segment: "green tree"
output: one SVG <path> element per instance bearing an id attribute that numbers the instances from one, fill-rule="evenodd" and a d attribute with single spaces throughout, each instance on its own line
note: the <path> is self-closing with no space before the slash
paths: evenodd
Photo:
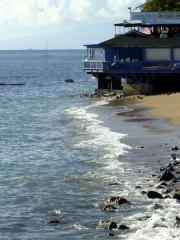
<path id="1" fill-rule="evenodd" d="M 142 10 L 147 12 L 150 11 L 180 11 L 180 0 L 146 0 L 146 2 L 140 6 Z"/>

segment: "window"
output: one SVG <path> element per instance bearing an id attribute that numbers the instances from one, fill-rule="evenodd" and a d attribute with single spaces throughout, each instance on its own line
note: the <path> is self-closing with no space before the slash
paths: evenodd
<path id="1" fill-rule="evenodd" d="M 147 48 L 146 51 L 146 60 L 149 61 L 170 61 L 171 59 L 170 48 Z"/>

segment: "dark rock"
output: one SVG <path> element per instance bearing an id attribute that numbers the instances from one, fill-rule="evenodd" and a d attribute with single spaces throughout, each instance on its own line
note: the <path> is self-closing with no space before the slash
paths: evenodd
<path id="1" fill-rule="evenodd" d="M 116 99 L 118 99 L 123 98 L 123 95 L 116 95 Z"/>
<path id="2" fill-rule="evenodd" d="M 180 193 L 175 193 L 173 197 L 175 199 L 180 200 Z"/>
<path id="3" fill-rule="evenodd" d="M 176 166 L 180 165 L 180 162 L 178 161 L 174 161 L 173 165 Z"/>
<path id="4" fill-rule="evenodd" d="M 175 151 L 176 151 L 180 150 L 179 147 L 175 146 L 170 150 Z"/>
<path id="5" fill-rule="evenodd" d="M 174 168 L 172 164 L 168 164 L 166 167 L 166 170 L 170 171 L 174 171 Z"/>
<path id="6" fill-rule="evenodd" d="M 135 186 L 136 189 L 141 189 L 141 186 Z"/>
<path id="7" fill-rule="evenodd" d="M 146 149 L 146 147 L 144 146 L 140 146 L 136 148 L 140 149 Z"/>
<path id="8" fill-rule="evenodd" d="M 159 198 L 157 199 L 162 199 L 163 197 L 161 194 L 155 191 L 148 191 L 147 194 L 148 198 L 154 199 Z"/>
<path id="9" fill-rule="evenodd" d="M 57 219 L 51 219 L 53 220 L 49 220 L 48 223 L 49 224 L 61 224 L 61 221 Z"/>
<path id="10" fill-rule="evenodd" d="M 160 185 L 164 186 L 168 186 L 169 185 L 165 182 L 161 182 Z"/>
<path id="11" fill-rule="evenodd" d="M 147 192 L 143 190 L 141 193 L 144 194 L 148 193 Z"/>
<path id="12" fill-rule="evenodd" d="M 128 200 L 119 196 L 112 196 L 109 200 L 109 201 L 114 203 L 117 204 L 121 205 L 122 204 L 128 203 Z"/>
<path id="13" fill-rule="evenodd" d="M 74 83 L 74 80 L 72 79 L 65 79 L 65 81 L 64 79 L 65 83 Z"/>
<path id="14" fill-rule="evenodd" d="M 97 226 L 97 229 L 102 229 L 113 230 L 118 228 L 117 223 L 113 221 L 109 220 L 108 221 L 104 221 L 100 220 Z"/>
<path id="15" fill-rule="evenodd" d="M 175 224 L 174 225 L 178 227 L 180 226 L 180 217 L 176 216 Z"/>
<path id="16" fill-rule="evenodd" d="M 143 221 L 144 221 L 152 217 L 148 216 L 142 216 L 144 217 L 140 217 L 136 220 Z"/>
<path id="17" fill-rule="evenodd" d="M 109 203 L 105 205 L 103 209 L 105 211 L 112 211 L 116 209 L 117 208 L 110 203 Z"/>
<path id="18" fill-rule="evenodd" d="M 168 188 L 169 189 L 167 189 L 164 191 L 163 192 L 164 194 L 168 194 L 168 193 L 172 192 L 172 190 Z"/>
<path id="19" fill-rule="evenodd" d="M 172 164 L 168 164 L 167 166 L 161 168 L 160 171 L 174 171 L 174 168 Z"/>
<path id="20" fill-rule="evenodd" d="M 116 236 L 112 233 L 109 233 L 110 238 L 112 236 Z"/>
<path id="21" fill-rule="evenodd" d="M 117 227 L 118 227 L 116 222 L 112 221 L 109 225 L 108 231 L 109 230 L 117 229 Z"/>
<path id="22" fill-rule="evenodd" d="M 175 178 L 175 177 L 170 171 L 166 170 L 162 175 L 160 179 L 160 181 L 169 181 Z"/>
<path id="23" fill-rule="evenodd" d="M 171 158 L 174 160 L 176 160 L 176 154 L 171 154 Z"/>
<path id="24" fill-rule="evenodd" d="M 116 186 L 120 184 L 116 182 L 112 182 L 112 183 L 107 184 L 110 186 Z"/>
<path id="25" fill-rule="evenodd" d="M 162 198 L 167 199 L 171 199 L 171 196 L 170 195 L 166 195 Z"/>
<path id="26" fill-rule="evenodd" d="M 118 229 L 123 230 L 128 230 L 130 228 L 128 226 L 121 224 L 118 228 Z"/>
<path id="27" fill-rule="evenodd" d="M 160 204 L 156 203 L 155 203 L 153 207 L 155 209 L 163 209 L 163 208 Z"/>
<path id="28" fill-rule="evenodd" d="M 155 186 L 157 187 L 155 188 L 160 189 L 164 189 L 166 187 L 160 184 Z"/>

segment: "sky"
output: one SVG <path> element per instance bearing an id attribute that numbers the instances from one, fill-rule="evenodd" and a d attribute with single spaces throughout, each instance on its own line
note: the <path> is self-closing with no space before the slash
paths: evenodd
<path id="1" fill-rule="evenodd" d="M 145 1 L 143 0 L 0 0 L 0 49 L 44 49 L 48 40 L 48 49 L 83 49 L 83 44 L 98 43 L 113 37 L 114 32 L 114 28 L 113 24 L 129 18 L 129 12 L 128 7 L 132 7 L 132 9 Z"/>

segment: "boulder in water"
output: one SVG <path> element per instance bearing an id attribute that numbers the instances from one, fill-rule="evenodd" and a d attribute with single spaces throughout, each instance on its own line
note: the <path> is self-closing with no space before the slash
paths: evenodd
<path id="1" fill-rule="evenodd" d="M 52 219 L 47 222 L 49 224 L 61 224 L 61 221 L 58 219 Z"/>
<path id="2" fill-rule="evenodd" d="M 180 226 L 180 217 L 176 216 L 176 221 L 174 225 L 178 227 Z"/>
<path id="3" fill-rule="evenodd" d="M 145 221 L 150 218 L 152 217 L 150 216 L 146 215 L 148 216 L 143 216 L 138 218 L 137 220 L 140 221 Z"/>
<path id="4" fill-rule="evenodd" d="M 110 238 L 111 237 L 116 236 L 112 233 L 109 233 Z"/>
<path id="5" fill-rule="evenodd" d="M 162 205 L 158 204 L 159 203 L 154 203 L 153 208 L 156 209 L 163 209 Z"/>
<path id="6" fill-rule="evenodd" d="M 64 79 L 65 83 L 74 83 L 74 80 L 72 79 L 65 79 L 65 81 Z"/>
<path id="7" fill-rule="evenodd" d="M 105 211 L 112 211 L 116 209 L 117 208 L 110 203 L 109 203 L 105 205 L 103 209 Z"/>
<path id="8" fill-rule="evenodd" d="M 173 151 L 177 151 L 180 150 L 180 148 L 176 146 L 175 146 L 174 147 L 173 146 L 171 150 Z"/>
<path id="9" fill-rule="evenodd" d="M 176 154 L 172 153 L 174 154 L 171 154 L 171 158 L 174 160 L 176 160 Z"/>
<path id="10" fill-rule="evenodd" d="M 179 193 L 175 193 L 173 197 L 175 199 L 180 200 L 180 191 Z"/>
<path id="11" fill-rule="evenodd" d="M 113 221 L 109 220 L 108 221 L 104 221 L 100 220 L 96 228 L 98 229 L 102 229 L 113 230 L 118 228 L 117 223 Z"/>
<path id="12" fill-rule="evenodd" d="M 160 179 L 160 181 L 169 181 L 175 178 L 175 176 L 168 170 L 166 170 L 162 175 Z"/>
<path id="13" fill-rule="evenodd" d="M 118 196 L 112 196 L 109 200 L 109 201 L 114 203 L 117 204 L 121 205 L 122 204 L 128 203 L 128 200 L 122 197 Z"/>
<path id="14" fill-rule="evenodd" d="M 128 226 L 121 224 L 118 228 L 118 229 L 123 230 L 128 230 L 130 228 Z"/>
<path id="15" fill-rule="evenodd" d="M 148 198 L 154 199 L 159 198 L 157 199 L 162 199 L 163 197 L 161 194 L 155 191 L 148 191 L 147 194 Z"/>

